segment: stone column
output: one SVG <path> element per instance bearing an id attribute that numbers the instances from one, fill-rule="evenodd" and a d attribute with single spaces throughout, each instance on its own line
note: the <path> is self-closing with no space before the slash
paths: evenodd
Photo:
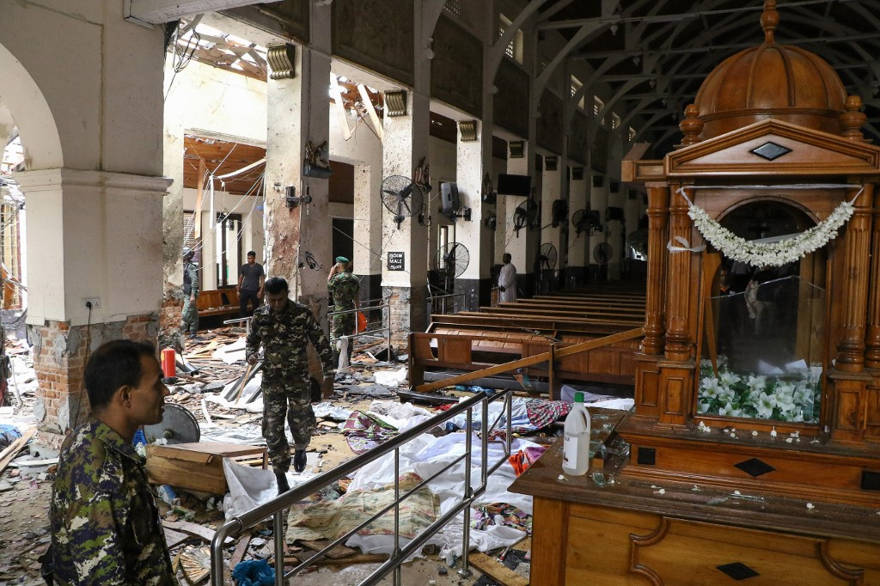
<path id="1" fill-rule="evenodd" d="M 292 78 L 267 80 L 267 103 L 266 220 L 266 251 L 268 277 L 279 276 L 287 279 L 293 297 L 309 306 L 322 323 L 326 323 L 327 299 L 327 275 L 333 263 L 331 256 L 331 224 L 328 212 L 328 178 L 307 177 L 303 173 L 308 144 L 315 148 L 329 139 L 329 103 L 327 94 L 330 74 L 330 7 L 314 5 L 311 9 L 310 45 L 297 45 Z M 292 189 L 300 202 L 291 207 L 287 204 L 286 193 Z"/>
<path id="2" fill-rule="evenodd" d="M 533 264 L 535 253 L 535 238 L 529 238 L 530 230 L 525 226 L 517 232 L 514 221 L 517 207 L 527 201 L 527 196 L 498 195 L 499 199 L 504 199 L 504 216 L 498 215 L 499 225 L 503 222 L 505 234 L 502 253 L 506 252 L 510 253 L 512 258 L 511 262 L 516 267 L 518 287 L 528 294 L 534 289 L 534 281 Z M 527 141 L 523 141 L 522 157 L 514 158 L 510 156 L 510 142 L 508 146 L 507 173 L 519 175 L 532 175 L 530 162 L 534 156 L 532 149 Z M 502 208 L 499 204 L 499 215 Z M 534 178 L 532 188 L 534 189 Z"/>
<path id="3" fill-rule="evenodd" d="M 460 217 L 455 219 L 456 241 L 464 245 L 469 251 L 469 263 L 463 274 L 455 279 L 454 290 L 455 294 L 464 294 L 464 301 L 456 300 L 456 309 L 476 310 L 482 302 L 488 304 L 491 245 L 488 240 L 493 236 L 491 232 L 482 226 L 482 220 L 485 216 L 482 199 L 482 190 L 483 176 L 490 168 L 491 144 L 491 134 L 485 133 L 486 124 L 478 120 L 477 141 L 463 141 L 460 122 L 457 143 L 456 168 L 456 180 L 462 207 L 470 208 L 471 220 Z"/>
<path id="4" fill-rule="evenodd" d="M 427 229 L 412 218 L 407 218 L 398 226 L 391 213 L 383 213 L 383 255 L 382 280 L 383 297 L 391 303 L 391 325 L 393 342 L 398 345 L 404 344 L 409 331 L 423 331 L 426 326 L 425 294 L 427 275 Z M 412 178 L 416 167 L 421 159 L 427 157 L 427 147 L 429 128 L 429 100 L 426 94 L 407 91 L 407 115 L 384 118 L 383 176 L 400 175 Z M 395 270 L 395 265 L 389 264 L 388 259 L 403 254 L 402 270 Z"/>
<path id="5" fill-rule="evenodd" d="M 561 222 L 553 226 L 553 202 L 564 198 L 560 190 L 563 162 L 561 157 L 552 153 L 544 157 L 544 163 L 542 173 L 541 202 L 541 226 L 539 254 L 546 244 L 552 245 L 557 251 L 555 265 L 547 270 L 548 265 L 542 261 L 541 271 L 536 274 L 539 284 L 539 293 L 545 294 L 558 288 L 558 277 L 562 260 L 561 245 Z M 534 270 L 539 271 L 538 266 Z M 555 160 L 555 166 L 553 162 L 547 163 Z"/>
<path id="6" fill-rule="evenodd" d="M 594 173 L 590 177 L 589 194 L 590 210 L 598 213 L 600 224 L 603 229 L 589 235 L 589 245 L 586 251 L 590 280 L 598 282 L 607 280 L 607 264 L 601 264 L 597 262 L 594 253 L 598 245 L 608 240 L 608 227 L 605 217 L 608 204 L 608 179 L 604 174 Z"/>
<path id="7" fill-rule="evenodd" d="M 606 241 L 611 245 L 611 255 L 608 264 L 608 280 L 619 280 L 621 277 L 624 240 L 625 236 L 624 231 L 624 223 L 622 218 L 618 217 L 615 219 L 610 219 L 606 222 L 607 230 L 607 237 Z M 608 208 L 616 208 L 623 211 L 626 199 L 624 190 L 618 181 L 616 192 L 612 193 L 609 187 L 608 200 Z"/>
<path id="8" fill-rule="evenodd" d="M 588 206 L 587 197 L 587 177 L 582 166 L 579 180 L 574 180 L 574 172 L 571 176 L 569 194 L 568 247 L 568 269 L 569 277 L 565 284 L 568 287 L 580 287 L 586 282 L 586 257 L 590 234 L 589 226 L 578 234 L 577 228 L 572 223 L 573 216 L 579 210 L 587 210 Z"/>
<path id="9" fill-rule="evenodd" d="M 170 181 L 162 177 L 57 168 L 18 173 L 16 178 L 25 194 L 28 228 L 26 248 L 39 252 L 40 262 L 28 263 L 29 302 L 27 322 L 29 339 L 34 345 L 34 364 L 39 384 L 37 414 L 49 431 L 63 431 L 87 420 L 89 408 L 82 384 L 83 369 L 89 353 L 105 341 L 124 337 L 156 342 L 159 304 L 162 292 L 162 200 Z"/>
<path id="10" fill-rule="evenodd" d="M 362 300 L 381 299 L 382 247 L 382 216 L 384 207 L 378 194 L 381 190 L 382 174 L 381 143 L 378 150 L 378 164 L 361 163 L 354 165 L 354 265 L 353 269 L 361 283 L 360 295 Z"/>

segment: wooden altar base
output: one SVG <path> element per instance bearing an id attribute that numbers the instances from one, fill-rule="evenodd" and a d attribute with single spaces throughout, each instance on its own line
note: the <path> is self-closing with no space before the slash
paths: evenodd
<path id="1" fill-rule="evenodd" d="M 631 445 L 631 457 L 627 466 L 621 471 L 622 475 L 655 481 L 667 480 L 708 484 L 731 490 L 755 491 L 822 501 L 880 507 L 880 450 L 864 444 L 846 444 L 819 437 L 780 431 L 774 436 L 768 431 L 753 431 L 737 427 L 729 419 L 724 428 L 711 421 L 708 432 L 692 426 L 664 426 L 635 416 L 626 419 L 616 431 Z"/>
<path id="2" fill-rule="evenodd" d="M 880 502 L 873 507 L 831 502 L 833 494 L 827 494 L 823 502 L 708 485 L 671 479 L 653 480 L 618 475 L 614 484 L 598 486 L 590 476 L 574 477 L 561 474 L 561 439 L 512 485 L 509 490 L 534 496 L 531 583 L 543 586 L 567 584 L 627 585 L 732 584 L 748 578 L 747 584 L 835 585 L 849 584 L 880 585 Z"/>

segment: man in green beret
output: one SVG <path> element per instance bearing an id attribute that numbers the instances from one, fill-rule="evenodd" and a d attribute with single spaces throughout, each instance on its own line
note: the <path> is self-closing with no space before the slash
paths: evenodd
<path id="1" fill-rule="evenodd" d="M 331 310 L 337 312 L 359 309 L 359 280 L 352 274 L 350 259 L 338 255 L 328 277 L 328 290 L 334 306 Z M 340 354 L 344 354 L 338 364 L 344 368 L 348 363 L 348 340 L 345 336 L 356 335 L 357 313 L 353 312 L 334 315 L 332 319 L 331 335 L 332 347 L 337 351 L 337 360 Z"/>

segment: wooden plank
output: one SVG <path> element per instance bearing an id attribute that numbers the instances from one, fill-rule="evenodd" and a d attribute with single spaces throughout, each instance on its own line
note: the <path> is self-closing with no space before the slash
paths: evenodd
<path id="1" fill-rule="evenodd" d="M 507 567 L 500 561 L 483 553 L 476 552 L 468 555 L 469 563 L 491 578 L 502 586 L 529 586 L 529 580 Z"/>
<path id="2" fill-rule="evenodd" d="M 537 365 L 550 359 L 550 352 L 544 352 L 539 354 L 504 363 L 442 380 L 417 386 L 414 390 L 418 392 L 426 392 L 453 385 L 521 368 Z M 603 347 L 616 343 L 637 338 L 643 335 L 641 326 L 639 327 L 563 348 L 556 352 L 556 359 Z"/>
<path id="3" fill-rule="evenodd" d="M 235 566 L 243 560 L 248 548 L 250 542 L 252 538 L 252 534 L 248 532 L 241 536 L 231 557 L 229 563 L 229 568 L 234 570 Z"/>
<path id="4" fill-rule="evenodd" d="M 170 549 L 190 539 L 190 535 L 171 529 L 167 527 L 163 527 L 163 530 L 167 546 Z"/>
<path id="5" fill-rule="evenodd" d="M 357 550 L 341 545 L 337 545 L 324 554 L 327 558 L 334 559 L 338 559 L 349 558 L 357 554 Z M 309 540 L 299 540 L 299 543 L 317 552 L 324 548 L 330 542 L 327 540 L 321 540 L 317 541 Z"/>
<path id="6" fill-rule="evenodd" d="M 31 428 L 23 433 L 21 437 L 15 440 L 0 453 L 0 472 L 1 474 L 16 455 L 25 447 L 27 443 L 36 432 L 36 428 Z"/>
<path id="7" fill-rule="evenodd" d="M 210 544 L 215 534 L 215 530 L 192 522 L 184 521 L 176 521 L 162 520 L 163 528 L 168 528 L 173 530 L 182 532 L 192 536 L 198 537 Z M 224 546 L 233 543 L 233 538 L 227 537 L 224 541 Z"/>

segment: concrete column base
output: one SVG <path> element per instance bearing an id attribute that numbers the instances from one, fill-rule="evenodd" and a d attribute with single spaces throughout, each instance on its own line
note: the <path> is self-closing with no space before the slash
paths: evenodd
<path id="1" fill-rule="evenodd" d="M 383 298 L 387 299 L 390 304 L 391 328 L 392 345 L 398 348 L 407 348 L 407 335 L 412 331 L 423 332 L 426 328 L 426 296 L 424 288 L 398 287 L 382 286 L 382 292 Z"/>
<path id="2" fill-rule="evenodd" d="M 73 326 L 68 322 L 50 320 L 41 325 L 28 324 L 28 337 L 34 348 L 34 367 L 38 382 L 38 399 L 35 409 L 35 415 L 41 422 L 40 429 L 50 432 L 62 433 L 86 421 L 91 413 L 83 383 L 83 373 L 90 352 L 105 342 L 121 338 L 146 341 L 155 343 L 158 329 L 158 313 L 128 316 L 124 321 L 77 326 Z"/>

